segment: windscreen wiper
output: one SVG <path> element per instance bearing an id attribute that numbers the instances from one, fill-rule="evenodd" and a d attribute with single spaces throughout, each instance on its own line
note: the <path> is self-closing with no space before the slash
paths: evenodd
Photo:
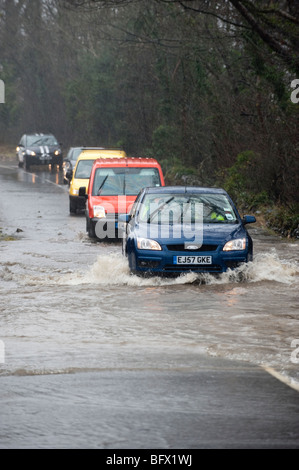
<path id="1" fill-rule="evenodd" d="M 108 180 L 109 174 L 107 174 L 100 186 L 97 193 L 98 197 L 101 193 L 101 191 L 106 182 L 107 178 Z"/>
<path id="2" fill-rule="evenodd" d="M 210 211 L 208 215 L 209 216 L 211 215 L 213 211 L 217 212 L 218 213 L 226 218 L 226 214 L 225 210 L 209 200 L 210 199 L 206 199 L 203 197 L 201 197 L 201 199 L 204 205 L 210 209 Z"/>
<path id="3" fill-rule="evenodd" d="M 151 219 L 159 212 L 168 204 L 174 199 L 174 196 L 173 196 L 170 198 L 162 204 L 151 214 L 149 216 L 147 220 L 147 223 L 150 223 Z"/>

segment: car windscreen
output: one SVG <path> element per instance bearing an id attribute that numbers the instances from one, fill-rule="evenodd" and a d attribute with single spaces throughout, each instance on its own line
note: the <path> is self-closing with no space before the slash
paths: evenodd
<path id="1" fill-rule="evenodd" d="M 50 135 L 38 136 L 31 135 L 33 136 L 27 136 L 27 139 L 26 144 L 28 147 L 31 146 L 44 146 L 42 145 L 51 146 L 57 146 L 59 145 L 57 141 L 54 136 Z"/>
<path id="2" fill-rule="evenodd" d="M 184 193 L 186 194 L 149 194 L 145 195 L 138 212 L 140 222 L 159 224 L 172 224 L 195 223 L 210 223 L 233 224 L 238 221 L 236 214 L 229 200 L 226 195 L 210 193 L 196 194 Z"/>
<path id="3" fill-rule="evenodd" d="M 118 168 L 100 168 L 96 169 L 92 191 L 92 196 L 107 196 L 130 195 L 136 196 L 143 187 L 150 187 L 161 186 L 160 176 L 157 168 L 120 167 Z"/>
<path id="4" fill-rule="evenodd" d="M 75 174 L 75 178 L 80 179 L 89 179 L 90 177 L 91 171 L 94 161 L 95 160 L 80 160 L 77 165 L 76 171 Z"/>

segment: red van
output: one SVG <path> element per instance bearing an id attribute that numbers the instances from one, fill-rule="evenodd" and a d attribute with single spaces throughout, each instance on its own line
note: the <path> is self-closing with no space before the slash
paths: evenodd
<path id="1" fill-rule="evenodd" d="M 122 158 L 124 159 L 112 158 L 106 159 L 100 158 L 95 161 L 92 167 L 87 195 L 86 214 L 86 229 L 90 237 L 102 239 L 109 238 L 118 238 L 118 216 L 121 214 L 128 214 L 140 190 L 145 187 L 154 187 L 165 186 L 163 174 L 161 167 L 155 159 L 151 158 Z M 84 188 L 80 188 L 81 194 L 85 193 Z"/>

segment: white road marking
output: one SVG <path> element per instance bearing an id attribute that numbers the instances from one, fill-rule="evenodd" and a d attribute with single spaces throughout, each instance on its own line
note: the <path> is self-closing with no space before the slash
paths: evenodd
<path id="1" fill-rule="evenodd" d="M 271 375 L 283 383 L 287 385 L 291 388 L 299 392 L 299 384 L 293 382 L 290 378 L 285 376 L 277 371 L 273 368 L 268 366 L 262 366 L 263 369 Z"/>

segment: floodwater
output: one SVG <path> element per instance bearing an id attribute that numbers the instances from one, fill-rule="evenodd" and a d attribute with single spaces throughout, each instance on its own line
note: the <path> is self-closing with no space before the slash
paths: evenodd
<path id="1" fill-rule="evenodd" d="M 0 344 L 2 348 L 2 362 L 0 357 L 0 377 L 35 377 L 108 371 L 165 371 L 182 370 L 186 372 L 196 370 L 200 355 L 242 362 L 247 366 L 258 365 L 299 391 L 299 298 L 299 241 L 281 239 L 253 226 L 250 230 L 254 243 L 254 261 L 241 268 L 242 273 L 225 274 L 217 278 L 207 275 L 188 274 L 177 279 L 141 278 L 130 275 L 119 243 L 96 243 L 90 240 L 85 232 L 85 219 L 83 215 L 71 216 L 68 211 L 68 187 L 63 185 L 60 174 L 39 170 L 32 174 L 7 164 L 0 167 L 0 225 L 2 233 L 0 240 Z"/>

